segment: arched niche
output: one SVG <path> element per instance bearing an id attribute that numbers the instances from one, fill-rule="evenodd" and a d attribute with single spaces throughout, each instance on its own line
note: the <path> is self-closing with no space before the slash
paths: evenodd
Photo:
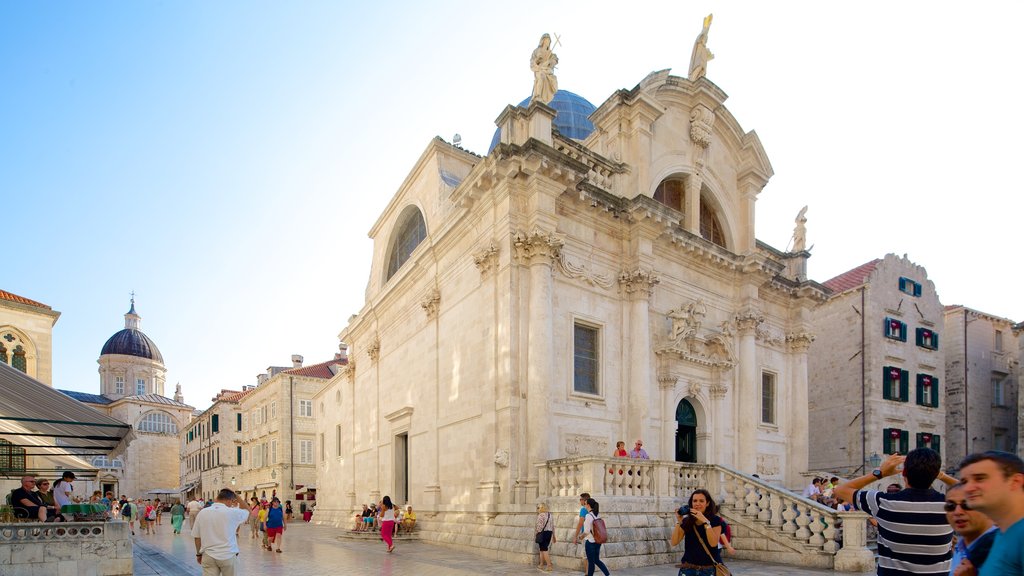
<path id="1" fill-rule="evenodd" d="M 389 241 L 385 270 L 385 284 L 404 265 L 418 245 L 426 238 L 427 232 L 424 218 L 419 208 L 414 205 L 408 205 L 399 215 Z"/>

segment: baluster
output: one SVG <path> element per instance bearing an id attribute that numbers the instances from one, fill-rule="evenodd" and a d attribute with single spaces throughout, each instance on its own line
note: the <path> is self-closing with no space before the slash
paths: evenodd
<path id="1" fill-rule="evenodd" d="M 732 507 L 737 515 L 742 515 L 745 510 L 745 505 L 746 489 L 742 482 L 737 477 L 730 477 L 729 480 L 730 481 L 733 494 L 733 498 Z"/>
<path id="2" fill-rule="evenodd" d="M 653 485 L 655 476 L 655 471 L 654 466 L 648 465 L 643 465 L 643 473 L 641 479 L 641 496 L 652 496 L 654 489 Z"/>
<path id="3" fill-rule="evenodd" d="M 835 514 L 830 514 L 824 517 L 828 525 L 823 532 L 823 535 L 825 542 L 822 548 L 826 552 L 830 554 L 836 553 L 838 549 L 838 544 L 835 539 L 839 517 Z"/>
<path id="4" fill-rule="evenodd" d="M 759 496 L 754 485 L 747 482 L 743 482 L 744 488 L 747 492 L 745 498 L 747 505 L 745 512 L 746 515 L 756 517 L 759 511 L 757 503 L 759 499 Z"/>
<path id="5" fill-rule="evenodd" d="M 798 528 L 794 520 L 797 516 L 797 512 L 795 508 L 795 504 L 791 501 L 783 500 L 783 508 L 782 515 L 784 520 L 782 530 L 785 533 L 795 536 Z"/>
<path id="6" fill-rule="evenodd" d="M 771 512 L 771 516 L 769 521 L 769 525 L 776 527 L 780 529 L 784 525 L 783 512 L 783 502 L 779 494 L 772 492 L 770 494 L 770 501 L 769 505 Z"/>
<path id="7" fill-rule="evenodd" d="M 805 542 L 810 538 L 811 533 L 807 526 L 810 524 L 809 509 L 808 505 L 801 502 L 796 504 L 798 515 L 796 519 L 796 524 L 798 525 L 798 529 L 795 534 L 795 537 L 800 540 Z"/>
<path id="8" fill-rule="evenodd" d="M 758 509 L 757 520 L 766 523 L 770 520 L 772 511 L 770 507 L 770 495 L 761 487 L 755 484 L 754 489 L 758 495 Z"/>
<path id="9" fill-rule="evenodd" d="M 825 528 L 825 525 L 823 521 L 823 514 L 815 508 L 810 508 L 810 519 L 809 528 L 812 534 L 807 542 L 817 548 L 823 547 L 825 540 L 822 534 Z"/>

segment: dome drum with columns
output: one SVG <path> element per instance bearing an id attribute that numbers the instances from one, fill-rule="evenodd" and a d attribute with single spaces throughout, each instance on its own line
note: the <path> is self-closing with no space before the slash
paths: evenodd
<path id="1" fill-rule="evenodd" d="M 164 395 L 164 388 L 166 373 L 162 355 L 154 342 L 141 331 L 141 317 L 136 311 L 133 297 L 129 312 L 125 314 L 125 328 L 112 335 L 103 346 L 99 360 L 101 383 L 101 394 L 113 399 L 128 396 L 140 396 L 150 394 Z"/>

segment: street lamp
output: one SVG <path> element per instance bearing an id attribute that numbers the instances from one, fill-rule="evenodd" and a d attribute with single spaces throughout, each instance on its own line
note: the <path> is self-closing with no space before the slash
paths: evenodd
<path id="1" fill-rule="evenodd" d="M 236 485 L 236 477 L 234 476 L 232 476 L 230 482 L 233 487 Z"/>
<path id="2" fill-rule="evenodd" d="M 879 468 L 881 461 L 881 457 L 875 452 L 868 458 L 868 462 L 872 470 Z"/>

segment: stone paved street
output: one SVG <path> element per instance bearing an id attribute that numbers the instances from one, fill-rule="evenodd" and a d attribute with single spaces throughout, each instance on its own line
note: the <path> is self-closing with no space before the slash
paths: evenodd
<path id="1" fill-rule="evenodd" d="M 284 552 L 280 554 L 263 551 L 256 540 L 240 537 L 240 575 L 256 575 L 309 576 L 329 573 L 338 575 L 423 576 L 439 575 L 450 576 L 476 575 L 505 576 L 540 573 L 534 567 L 488 559 L 463 551 L 421 542 L 399 542 L 393 555 L 386 553 L 384 545 L 379 543 L 344 541 L 337 538 L 340 530 L 298 522 L 289 526 L 284 543 Z M 154 576 L 201 575 L 201 570 L 195 562 L 193 540 L 185 534 L 174 536 L 169 525 L 165 523 L 158 528 L 158 535 L 146 536 L 137 530 L 134 565 L 136 576 Z M 803 576 L 842 574 L 830 571 L 801 569 L 792 567 L 735 560 L 728 563 L 736 575 L 781 576 Z M 664 565 L 616 571 L 612 574 L 623 576 L 674 576 L 677 570 L 670 565 Z M 576 574 L 576 571 L 560 570 L 556 568 L 556 574 Z"/>

